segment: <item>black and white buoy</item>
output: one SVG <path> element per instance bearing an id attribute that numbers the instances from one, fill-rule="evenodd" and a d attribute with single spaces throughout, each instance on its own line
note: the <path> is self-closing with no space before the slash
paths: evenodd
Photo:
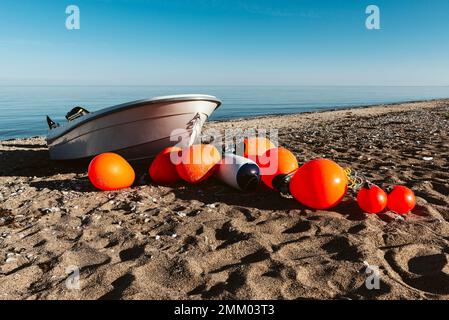
<path id="1" fill-rule="evenodd" d="M 216 177 L 230 186 L 243 191 L 252 191 L 258 187 L 260 180 L 260 170 L 258 165 L 252 160 L 233 154 L 228 153 L 224 154 L 215 174 Z"/>

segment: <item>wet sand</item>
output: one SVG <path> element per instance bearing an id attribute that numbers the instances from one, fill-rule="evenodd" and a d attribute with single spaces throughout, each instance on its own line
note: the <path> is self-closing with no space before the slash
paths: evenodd
<path id="1" fill-rule="evenodd" d="M 145 170 L 149 163 L 140 164 L 136 186 L 127 190 L 99 193 L 88 183 L 86 163 L 61 163 L 49 161 L 44 139 L 40 137 L 2 141 L 0 147 L 0 298 L 7 299 L 296 299 L 303 298 L 326 299 L 449 299 L 449 99 L 344 110 L 207 123 L 206 129 L 247 128 L 278 128 L 280 144 L 295 153 L 300 163 L 318 157 L 326 157 L 362 173 L 373 182 L 382 185 L 403 184 L 413 189 L 417 196 L 417 205 L 411 214 L 401 217 L 389 212 L 369 216 L 361 212 L 350 192 L 340 205 L 327 211 L 307 209 L 294 200 L 261 187 L 257 192 L 246 194 L 234 190 L 213 179 L 196 186 L 180 184 L 169 188 L 151 184 Z M 368 290 L 366 286 L 366 264 L 379 267 L 380 289 Z M 67 288 L 68 269 L 72 266 L 80 268 L 80 289 Z"/>

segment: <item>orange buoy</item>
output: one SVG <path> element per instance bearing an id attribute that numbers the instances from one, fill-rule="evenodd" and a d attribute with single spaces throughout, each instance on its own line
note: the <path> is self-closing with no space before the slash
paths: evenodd
<path id="1" fill-rule="evenodd" d="M 181 159 L 180 163 L 176 165 L 176 171 L 181 178 L 187 182 L 192 183 L 198 183 L 203 181 L 212 175 L 217 164 L 221 159 L 221 155 L 215 146 L 208 144 L 198 144 L 182 149 Z"/>
<path id="2" fill-rule="evenodd" d="M 244 157 L 248 158 L 256 162 L 257 162 L 257 158 L 258 156 L 262 156 L 267 150 L 272 149 L 277 147 L 268 139 L 264 137 L 249 137 L 251 138 L 246 138 L 244 141 Z"/>
<path id="3" fill-rule="evenodd" d="M 304 205 L 314 209 L 328 209 L 338 204 L 342 199 L 346 193 L 347 189 L 347 177 L 342 167 L 330 160 L 326 159 L 316 159 L 308 162 L 301 166 L 294 175 L 290 182 L 290 191 L 294 198 Z"/>
<path id="4" fill-rule="evenodd" d="M 93 158 L 88 167 L 88 177 L 92 184 L 97 188 L 105 191 L 122 189 L 130 187 L 133 183 L 135 178 L 135 172 L 131 166 L 124 158 L 117 154 L 113 153 L 103 153 Z"/>
<path id="5" fill-rule="evenodd" d="M 395 212 L 399 214 L 405 214 L 411 211 L 415 207 L 416 203 L 416 198 L 414 192 L 410 189 L 404 186 L 394 186 L 392 191 L 388 194 L 387 205 L 388 209 Z"/>
<path id="6" fill-rule="evenodd" d="M 370 214 L 375 214 L 379 213 L 385 209 L 387 205 L 387 194 L 381 188 L 376 185 L 366 183 L 359 191 L 357 195 L 357 202 L 362 210 Z"/>
<path id="7" fill-rule="evenodd" d="M 282 147 L 267 150 L 262 156 L 258 157 L 257 162 L 260 168 L 261 172 L 261 179 L 269 188 L 281 191 L 282 187 L 275 182 L 273 183 L 273 179 L 280 180 L 275 178 L 281 175 L 288 175 L 292 173 L 298 169 L 298 163 L 296 158 L 294 154 L 287 149 Z"/>
<path id="8" fill-rule="evenodd" d="M 172 184 L 178 182 L 180 179 L 176 169 L 176 165 L 171 160 L 172 153 L 180 153 L 181 148 L 177 147 L 168 147 L 161 151 L 155 158 L 151 164 L 149 171 L 150 176 L 153 181 L 158 184 L 165 185 Z"/>

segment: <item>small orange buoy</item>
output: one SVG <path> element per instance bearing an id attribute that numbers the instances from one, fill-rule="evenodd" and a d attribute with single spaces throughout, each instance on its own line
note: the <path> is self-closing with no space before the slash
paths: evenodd
<path id="1" fill-rule="evenodd" d="M 392 191 L 388 195 L 387 205 L 388 209 L 395 212 L 399 214 L 405 214 L 411 211 L 415 207 L 416 203 L 416 198 L 414 192 L 410 189 L 404 186 L 394 186 Z"/>
<path id="2" fill-rule="evenodd" d="M 387 205 L 387 195 L 381 188 L 376 185 L 371 185 L 367 183 L 359 191 L 357 195 L 357 202 L 363 211 L 372 214 L 376 214 L 384 210 Z"/>
<path id="3" fill-rule="evenodd" d="M 180 163 L 176 165 L 176 171 L 181 178 L 187 182 L 192 183 L 198 183 L 203 181 L 212 175 L 217 164 L 221 159 L 221 155 L 215 146 L 207 144 L 198 144 L 182 149 L 181 159 Z"/>
<path id="4" fill-rule="evenodd" d="M 155 158 L 151 164 L 149 171 L 150 176 L 153 181 L 158 184 L 165 185 L 172 184 L 178 182 L 180 179 L 176 169 L 176 165 L 171 160 L 172 153 L 179 153 L 182 149 L 178 147 L 168 147 L 161 151 Z"/>
<path id="5" fill-rule="evenodd" d="M 88 167 L 88 176 L 92 184 L 97 188 L 105 191 L 122 189 L 130 187 L 133 183 L 135 178 L 135 172 L 131 166 L 124 158 L 117 154 L 113 153 L 104 153 L 93 158 Z"/>
<path id="6" fill-rule="evenodd" d="M 267 150 L 272 149 L 277 147 L 268 139 L 264 137 L 249 137 L 251 138 L 246 138 L 244 141 L 244 157 L 248 158 L 256 162 L 257 162 L 257 158 L 258 156 L 262 156 Z"/>
<path id="7" fill-rule="evenodd" d="M 288 175 L 298 169 L 298 163 L 296 158 L 294 154 L 285 148 L 280 147 L 267 150 L 262 156 L 258 157 L 258 164 L 261 170 L 261 179 L 266 185 L 272 189 L 280 190 L 282 186 L 273 185 L 273 179 L 281 175 Z"/>
<path id="8" fill-rule="evenodd" d="M 290 191 L 294 198 L 304 205 L 314 209 L 328 209 L 338 204 L 342 199 L 346 193 L 347 189 L 347 177 L 343 169 L 339 165 L 332 161 L 327 159 L 316 159 L 308 162 L 301 166 L 290 181 Z"/>

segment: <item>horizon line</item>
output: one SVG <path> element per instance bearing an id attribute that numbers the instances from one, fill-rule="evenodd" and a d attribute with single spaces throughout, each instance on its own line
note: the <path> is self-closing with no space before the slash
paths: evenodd
<path id="1" fill-rule="evenodd" d="M 401 84 L 396 85 L 366 84 L 367 85 L 359 84 L 236 84 L 167 84 L 0 84 L 0 87 L 449 87 L 449 84 L 439 85 L 431 85 L 433 84 L 425 85 Z"/>

